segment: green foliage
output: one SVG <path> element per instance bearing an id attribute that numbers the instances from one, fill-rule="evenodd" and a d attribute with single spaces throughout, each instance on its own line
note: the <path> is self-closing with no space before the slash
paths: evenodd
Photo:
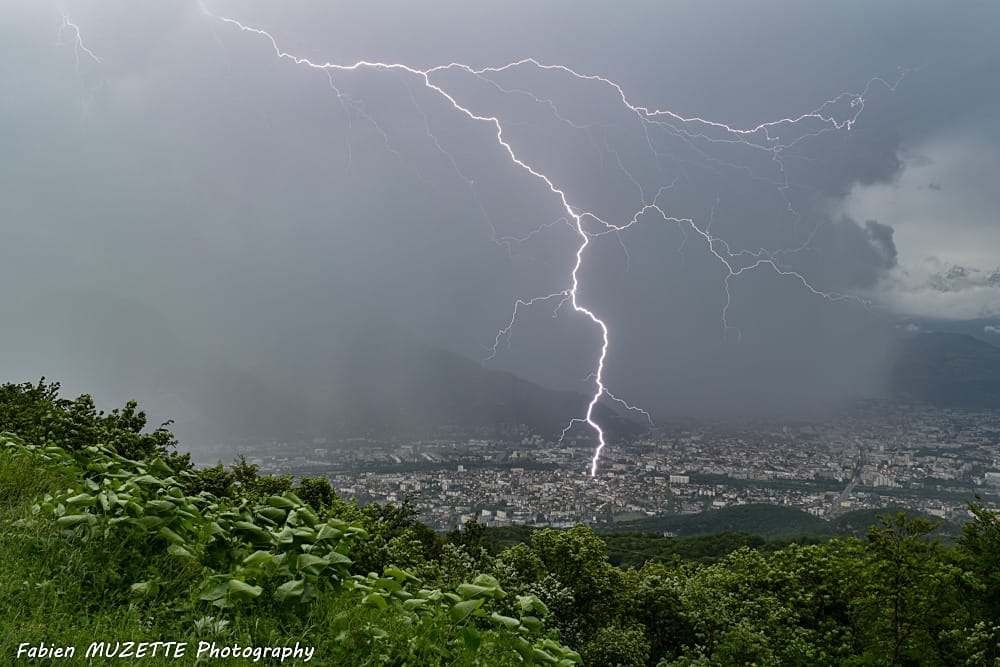
<path id="1" fill-rule="evenodd" d="M 471 552 L 477 552 L 481 549 L 488 554 L 494 555 L 499 552 L 500 546 L 498 542 L 492 539 L 489 530 L 485 525 L 480 523 L 473 517 L 460 526 L 448 532 L 444 538 L 446 543 L 464 546 Z"/>
<path id="2" fill-rule="evenodd" d="M 360 505 L 338 498 L 327 480 L 260 475 L 258 467 L 239 457 L 232 465 L 191 470 L 162 442 L 143 440 L 144 417 L 133 404 L 104 416 L 86 395 L 72 402 L 57 398 L 58 384 L 0 386 L 0 424 L 26 429 L 27 439 L 0 432 L 0 632 L 30 642 L 88 643 L 95 636 L 127 636 L 131 639 L 215 638 L 258 646 L 305 641 L 317 647 L 318 664 L 385 665 L 590 665 L 603 666 L 744 665 L 1000 665 L 1000 517 L 977 502 L 969 506 L 973 517 L 954 547 L 940 544 L 935 523 L 902 515 L 880 519 L 865 539 L 828 539 L 818 543 L 766 542 L 743 533 L 680 539 L 620 532 L 603 538 L 588 528 L 525 530 L 499 554 L 493 533 L 474 521 L 441 539 L 419 521 L 411 498 L 398 505 Z M 615 567 L 609 553 L 638 567 Z"/>
<path id="3" fill-rule="evenodd" d="M 738 533 L 752 526 L 755 534 L 768 538 L 823 534 L 828 527 L 827 522 L 804 511 L 796 508 L 761 504 L 748 504 L 686 515 L 670 515 L 645 518 L 611 525 L 610 530 L 626 532 L 666 533 L 678 536 L 689 536 L 724 533 Z"/>
<path id="4" fill-rule="evenodd" d="M 648 561 L 670 562 L 675 556 L 683 559 L 708 563 L 715 562 L 743 546 L 761 550 L 767 542 L 757 534 L 725 532 L 716 534 L 691 537 L 664 537 L 656 534 L 640 533 L 602 533 L 601 536 L 607 546 L 609 561 L 618 567 L 640 567 Z"/>
<path id="5" fill-rule="evenodd" d="M 533 596 L 516 597 L 519 614 L 502 614 L 497 609 L 510 597 L 495 578 L 482 574 L 452 588 L 427 583 L 397 564 L 387 564 L 379 574 L 351 575 L 353 550 L 370 540 L 360 522 L 335 517 L 333 509 L 351 510 L 392 536 L 388 542 L 407 536 L 420 545 L 412 506 L 362 508 L 346 503 L 318 512 L 291 491 L 258 499 L 247 498 L 234 491 L 232 499 L 189 490 L 202 476 L 190 471 L 175 472 L 160 458 L 132 461 L 106 447 L 90 446 L 74 451 L 54 446 L 36 447 L 6 434 L 0 437 L 3 483 L 18 483 L 34 469 L 45 471 L 36 502 L 27 501 L 33 494 L 5 494 L 5 512 L 18 517 L 0 540 L 3 556 L 17 556 L 0 577 L 0 611 L 9 610 L 18 623 L 18 636 L 29 642 L 52 636 L 46 625 L 25 622 L 26 614 L 48 619 L 72 599 L 76 625 L 95 622 L 136 639 L 158 635 L 239 638 L 242 642 L 273 645 L 278 637 L 309 641 L 323 649 L 324 664 L 514 665 L 519 664 L 574 665 L 580 656 L 545 631 L 546 605 Z M 237 466 L 230 489 L 261 489 L 252 478 L 257 472 L 243 462 Z M 116 627 L 106 620 L 125 608 L 129 612 Z M 12 630 L 7 621 L 0 621 L 0 633 Z"/>
<path id="6" fill-rule="evenodd" d="M 336 495 L 329 481 L 324 478 L 302 478 L 296 493 L 314 509 L 318 511 L 330 507 L 333 503 Z"/>
<path id="7" fill-rule="evenodd" d="M 643 626 L 636 624 L 626 627 L 611 625 L 599 629 L 580 651 L 586 665 L 605 665 L 617 667 L 643 667 L 649 663 L 650 655 L 650 643 L 646 638 Z"/>
<path id="8" fill-rule="evenodd" d="M 219 498 L 229 498 L 234 495 L 236 478 L 232 472 L 226 470 L 221 462 L 215 466 L 198 469 L 194 471 L 194 475 L 186 481 L 186 491 L 192 495 L 206 493 Z"/>
<path id="9" fill-rule="evenodd" d="M 1000 513 L 986 509 L 980 502 L 969 503 L 969 510 L 975 518 L 963 526 L 961 536 L 958 540 L 960 557 L 964 566 L 975 576 L 976 580 L 968 596 L 977 602 L 978 610 L 987 618 L 1000 619 Z M 1000 647 L 993 653 L 1000 658 Z"/>
<path id="10" fill-rule="evenodd" d="M 123 408 L 113 410 L 107 414 L 97 410 L 91 395 L 84 394 L 72 401 L 58 397 L 60 385 L 56 383 L 46 383 L 43 377 L 37 384 L 25 383 L 19 384 L 7 383 L 0 386 L 0 430 L 19 434 L 30 442 L 58 444 L 62 448 L 77 451 L 89 446 L 100 444 L 110 447 L 123 456 L 134 459 L 161 457 L 175 470 L 190 468 L 190 457 L 173 454 L 170 450 L 176 447 L 177 441 L 169 430 L 170 422 L 166 422 L 150 433 L 144 433 L 147 423 L 146 413 L 139 410 L 136 401 L 128 401 Z"/>
<path id="11" fill-rule="evenodd" d="M 259 466 L 247 462 L 244 456 L 240 455 L 232 464 L 228 473 L 219 464 L 213 468 L 195 471 L 200 476 L 207 475 L 202 487 L 194 487 L 198 490 L 206 490 L 217 496 L 230 496 L 236 494 L 245 499 L 257 501 L 272 496 L 284 494 L 292 489 L 292 475 L 270 476 L 263 477 L 259 475 Z M 316 509 L 320 509 L 310 502 L 307 494 L 302 494 L 302 489 L 297 489 L 297 495 Z M 211 490 L 210 486 L 215 486 L 217 490 Z M 212 473 L 205 473 L 210 469 Z"/>
<path id="12" fill-rule="evenodd" d="M 901 512 L 894 517 L 880 517 L 880 525 L 870 528 L 867 549 L 870 557 L 859 624 L 868 641 L 866 655 L 871 662 L 912 663 L 946 665 L 956 664 L 960 658 L 953 643 L 946 640 L 958 620 L 956 613 L 960 602 L 957 596 L 962 575 L 952 560 L 945 555 L 939 542 L 928 538 L 936 525 L 922 518 L 911 519 Z"/>

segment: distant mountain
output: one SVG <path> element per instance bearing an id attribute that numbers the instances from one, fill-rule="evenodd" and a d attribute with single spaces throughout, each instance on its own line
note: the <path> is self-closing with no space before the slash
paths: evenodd
<path id="1" fill-rule="evenodd" d="M 326 365 L 322 372 L 330 378 L 327 389 L 320 388 L 316 393 L 329 398 L 318 408 L 326 412 L 322 420 L 325 429 L 342 432 L 367 431 L 396 434 L 421 433 L 447 426 L 470 432 L 479 428 L 526 425 L 534 434 L 555 435 L 573 418 L 581 416 L 589 399 L 582 394 L 547 389 L 506 372 L 485 369 L 478 363 L 452 353 L 429 346 L 402 332 L 387 326 L 377 326 L 356 335 L 345 348 L 319 362 Z M 613 437 L 632 436 L 644 430 L 641 426 L 624 418 L 608 405 L 597 408 L 599 417 Z"/>
<path id="2" fill-rule="evenodd" d="M 299 397 L 240 369 L 197 344 L 174 333 L 170 322 L 154 309 L 135 301 L 100 292 L 67 290 L 44 295 L 45 309 L 34 303 L 16 304 L 10 308 L 11 316 L 0 336 L 0 381 L 35 381 L 41 376 L 63 383 L 63 396 L 72 398 L 80 391 L 93 392 L 99 409 L 109 410 L 130 399 L 137 400 L 150 417 L 150 428 L 169 418 L 176 420 L 174 430 L 189 446 L 186 435 L 202 442 L 250 437 L 274 437 L 285 432 L 307 416 L 299 405 Z"/>
<path id="3" fill-rule="evenodd" d="M 894 397 L 900 400 L 917 401 L 944 407 L 989 408 L 1000 408 L 1000 348 L 964 334 L 954 333 L 925 333 L 902 338 L 899 342 L 891 379 L 891 388 Z"/>
<path id="4" fill-rule="evenodd" d="M 380 322 L 349 334 L 332 335 L 321 345 L 296 350 L 294 342 L 286 344 L 282 359 L 296 360 L 296 370 L 282 378 L 266 377 L 245 370 L 191 338 L 176 334 L 168 320 L 145 304 L 99 292 L 66 291 L 45 296 L 46 309 L 40 309 L 35 301 L 14 304 L 0 336 L 0 381 L 36 381 L 41 375 L 64 382 L 66 396 L 81 387 L 94 392 L 99 408 L 110 409 L 133 397 L 150 413 L 152 427 L 168 417 L 176 420 L 175 431 L 187 446 L 246 439 L 288 439 L 314 435 L 342 436 L 358 435 L 403 436 L 432 433 L 448 426 L 463 432 L 526 425 L 531 432 L 550 436 L 558 433 L 571 419 L 582 415 L 589 397 L 576 393 L 550 390 L 504 372 L 488 370 L 464 357 L 426 345 L 407 333 Z M 597 411 L 612 437 L 635 435 L 643 429 L 605 405 Z"/>
<path id="5" fill-rule="evenodd" d="M 996 318 L 983 318 L 960 320 L 948 320 L 925 318 L 909 318 L 899 322 L 899 326 L 915 332 L 965 334 L 986 343 L 1000 346 L 1000 321 Z"/>

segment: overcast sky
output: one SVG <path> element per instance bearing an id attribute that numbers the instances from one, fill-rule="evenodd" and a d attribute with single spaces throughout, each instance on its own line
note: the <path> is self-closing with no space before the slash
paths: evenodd
<path id="1" fill-rule="evenodd" d="M 574 213 L 590 212 L 612 225 L 626 225 L 645 204 L 656 203 L 675 223 L 648 212 L 626 231 L 590 236 L 579 273 L 578 302 L 605 320 L 611 332 L 606 379 L 613 392 L 658 414 L 815 408 L 878 391 L 885 385 L 891 336 L 900 322 L 923 318 L 983 320 L 986 337 L 1000 331 L 1000 101 L 997 3 L 741 2 L 211 2 L 8 0 L 0 5 L 0 246 L 1 378 L 51 377 L 115 401 L 131 395 L 157 401 L 156 414 L 183 415 L 192 411 L 184 379 L 215 368 L 268 384 L 321 393 L 335 382 L 317 361 L 353 355 L 370 326 L 393 327 L 406 336 L 552 387 L 590 392 L 600 330 L 557 298 L 525 309 L 490 359 L 497 332 L 508 325 L 515 302 L 569 289 L 581 237 L 557 196 L 498 145 L 495 125 L 462 115 L 441 92 L 480 117 L 497 117 L 516 156 L 564 192 Z M 460 62 L 479 69 L 529 58 L 614 81 L 632 105 L 679 115 L 637 115 L 610 83 L 528 64 L 477 76 L 456 66 L 424 78 L 401 69 L 320 70 L 280 59 L 266 37 L 241 31 L 220 16 L 271 32 L 281 50 L 319 63 L 394 62 L 418 69 Z M 741 129 L 818 110 L 838 125 L 812 118 L 747 135 L 679 118 L 697 117 Z M 582 230 L 591 235 L 609 230 L 588 216 Z"/>

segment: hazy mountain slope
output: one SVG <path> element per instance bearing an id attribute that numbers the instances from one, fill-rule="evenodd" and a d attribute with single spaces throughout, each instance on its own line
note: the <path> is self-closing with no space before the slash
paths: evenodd
<path id="1" fill-rule="evenodd" d="M 892 392 L 896 398 L 924 402 L 944 407 L 1000 408 L 1000 348 L 963 334 L 947 333 L 928 333 L 900 339 L 891 379 Z"/>
<path id="2" fill-rule="evenodd" d="M 0 378 L 4 381 L 37 380 L 41 375 L 64 382 L 67 395 L 83 387 L 94 392 L 99 405 L 107 409 L 131 397 L 154 409 L 151 420 L 176 419 L 175 431 L 189 446 L 208 441 L 370 433 L 406 436 L 453 426 L 470 433 L 482 427 L 527 425 L 532 432 L 553 435 L 585 409 L 588 398 L 580 394 L 549 390 L 505 372 L 486 370 L 476 362 L 419 342 L 412 335 L 377 323 L 351 335 L 332 335 L 321 348 L 296 349 L 294 342 L 286 343 L 283 355 L 297 359 L 295 371 L 279 378 L 248 372 L 227 358 L 225 349 L 216 352 L 173 329 L 168 319 L 144 304 L 96 292 L 65 292 L 45 297 L 50 307 L 40 314 L 36 303 L 13 308 L 0 339 Z M 640 429 L 603 406 L 598 412 L 614 433 L 634 433 Z M 45 358 L 42 365 L 27 360 Z"/>

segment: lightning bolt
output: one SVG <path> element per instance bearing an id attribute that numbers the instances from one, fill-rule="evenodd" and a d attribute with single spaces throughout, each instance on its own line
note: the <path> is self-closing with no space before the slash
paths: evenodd
<path id="1" fill-rule="evenodd" d="M 317 61 L 285 51 L 271 33 L 229 17 L 216 15 L 201 5 L 202 12 L 215 21 L 265 41 L 278 59 L 323 73 L 349 115 L 351 108 L 381 131 L 359 102 L 344 95 L 335 84 L 335 74 L 363 70 L 400 73 L 416 80 L 467 120 L 491 127 L 498 147 L 513 166 L 532 176 L 560 205 L 563 217 L 542 226 L 523 237 L 498 237 L 494 226 L 493 241 L 503 243 L 522 242 L 558 223 L 570 226 L 578 240 L 573 264 L 565 287 L 544 295 L 516 300 L 508 323 L 497 332 L 489 359 L 495 357 L 502 342 L 508 345 L 520 311 L 544 303 L 555 303 L 553 317 L 567 303 L 599 332 L 601 341 L 590 377 L 595 385 L 583 415 L 570 421 L 562 433 L 563 438 L 574 425 L 586 425 L 598 440 L 588 469 L 591 477 L 596 476 L 602 451 L 608 445 L 605 432 L 594 413 L 602 399 L 611 400 L 652 420 L 648 412 L 615 396 L 606 385 L 605 374 L 610 341 L 609 325 L 580 298 L 580 276 L 591 241 L 608 233 L 618 236 L 647 217 L 682 228 L 687 243 L 688 231 L 700 240 L 725 270 L 722 321 L 724 339 L 733 331 L 738 341 L 742 334 L 728 319 L 731 281 L 751 271 L 765 269 L 796 282 L 813 295 L 832 301 L 854 301 L 865 306 L 867 302 L 855 296 L 823 291 L 814 287 L 804 276 L 779 262 L 780 256 L 804 249 L 812 237 L 798 249 L 780 251 L 731 249 L 728 243 L 711 233 L 714 205 L 707 226 L 701 227 L 692 219 L 671 216 L 658 201 L 675 183 L 660 188 L 650 202 L 638 180 L 627 170 L 618 153 L 607 148 L 638 192 L 642 205 L 622 224 L 611 223 L 593 212 L 574 205 L 557 181 L 523 158 L 508 138 L 499 115 L 474 111 L 439 81 L 444 72 L 463 73 L 487 83 L 503 94 L 527 96 L 573 130 L 588 131 L 589 125 L 571 119 L 552 100 L 527 90 L 502 87 L 494 78 L 525 67 L 602 87 L 613 95 L 640 124 L 651 153 L 660 159 L 652 133 L 658 129 L 687 143 L 710 161 L 720 162 L 702 151 L 700 144 L 738 145 L 770 156 L 782 177 L 773 183 L 783 193 L 789 187 L 782 153 L 806 140 L 828 132 L 851 130 L 864 110 L 866 98 L 876 85 L 893 91 L 907 72 L 903 69 L 893 81 L 878 77 L 869 80 L 860 92 L 843 92 L 809 111 L 743 128 L 698 116 L 684 116 L 669 110 L 650 108 L 631 101 L 622 86 L 605 76 L 580 72 L 570 67 L 526 58 L 497 66 L 475 67 L 457 61 L 425 68 L 399 63 L 364 59 L 346 63 Z M 426 131 L 438 150 L 446 155 L 458 177 L 474 190 L 474 184 L 432 134 L 424 114 Z M 72 33 L 78 59 L 81 52 L 101 62 L 82 42 L 79 29 L 65 17 L 63 29 Z M 392 151 L 387 134 L 382 132 L 387 149 Z M 722 163 L 728 166 L 749 171 L 749 167 Z M 795 212 L 786 196 L 789 211 Z"/>
<path id="2" fill-rule="evenodd" d="M 61 45 L 66 43 L 63 40 L 65 35 L 69 35 L 70 42 L 73 46 L 76 65 L 78 71 L 81 64 L 81 54 L 84 54 L 97 64 L 102 64 L 103 60 L 85 45 L 82 36 L 79 26 L 73 22 L 67 14 L 63 12 L 61 25 L 57 35 L 57 44 Z"/>

